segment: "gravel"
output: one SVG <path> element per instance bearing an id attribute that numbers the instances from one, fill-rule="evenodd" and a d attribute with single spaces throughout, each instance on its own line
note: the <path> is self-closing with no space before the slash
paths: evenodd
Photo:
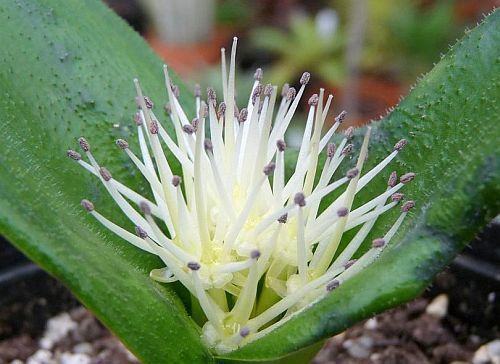
<path id="1" fill-rule="evenodd" d="M 35 339 L 25 334 L 0 342 L 0 364 L 8 363 L 15 364 L 135 364 L 139 362 L 107 329 L 98 322 L 96 318 L 83 307 L 78 307 L 68 312 L 64 312 L 48 320 L 45 331 L 40 338 Z"/>

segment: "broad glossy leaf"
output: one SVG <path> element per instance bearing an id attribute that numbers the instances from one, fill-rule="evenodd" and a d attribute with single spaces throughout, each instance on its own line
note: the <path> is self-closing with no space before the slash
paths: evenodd
<path id="1" fill-rule="evenodd" d="M 64 282 L 80 300 L 117 334 L 132 351 L 146 363 L 181 362 L 206 362 L 212 360 L 208 350 L 201 344 L 197 327 L 187 315 L 182 303 L 170 286 L 155 283 L 148 277 L 149 269 L 161 267 L 161 262 L 129 246 L 97 226 L 79 207 L 79 201 L 86 196 L 96 200 L 109 216 L 119 222 L 125 222 L 97 182 L 65 156 L 65 149 L 77 147 L 76 138 L 85 134 L 94 145 L 97 154 L 118 178 L 140 187 L 141 179 L 136 178 L 113 142 L 116 137 L 130 135 L 135 105 L 132 78 L 138 76 L 158 100 L 164 96 L 161 63 L 144 42 L 107 8 L 98 1 L 27 1 L 0 3 L 0 42 L 2 46 L 0 57 L 0 231 L 32 259 Z"/>
<path id="2" fill-rule="evenodd" d="M 134 186 L 140 186 L 141 181 L 113 144 L 114 138 L 131 136 L 134 91 L 130 80 L 137 75 L 159 109 L 164 96 L 161 63 L 139 38 L 98 1 L 25 0 L 0 5 L 0 39 L 3 48 L 0 57 L 0 121 L 0 231 L 33 259 L 68 285 L 72 291 L 146 363 L 181 362 L 208 362 L 214 359 L 199 339 L 199 333 L 172 287 L 155 283 L 148 278 L 148 270 L 161 266 L 159 261 L 127 245 L 99 227 L 80 210 L 78 203 L 82 197 L 91 197 L 105 214 L 120 223 L 125 221 L 95 180 L 80 170 L 64 156 L 65 149 L 75 146 L 77 137 L 85 134 L 94 146 L 95 153 L 117 178 Z M 497 124 L 499 87 L 499 15 L 498 11 L 463 39 L 417 87 L 395 112 L 377 128 L 370 164 L 385 153 L 400 137 L 411 135 L 411 144 L 400 160 L 397 170 L 414 169 L 419 179 L 407 192 L 420 203 L 418 211 L 406 223 L 393 247 L 375 264 L 325 299 L 291 320 L 265 338 L 254 342 L 228 356 L 228 360 L 272 361 L 319 341 L 362 318 L 415 296 L 481 226 L 498 211 L 499 157 L 495 142 L 500 136 Z M 388 225 L 391 215 L 381 222 Z"/>

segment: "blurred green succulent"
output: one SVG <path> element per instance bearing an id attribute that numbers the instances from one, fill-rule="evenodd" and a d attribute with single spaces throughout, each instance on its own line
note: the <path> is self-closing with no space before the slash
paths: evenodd
<path id="1" fill-rule="evenodd" d="M 417 1 L 412 0 L 394 1 L 396 0 L 386 1 L 368 4 L 368 21 L 366 35 L 366 41 L 363 59 L 363 67 L 370 70 L 395 72 L 405 79 L 413 79 L 418 75 L 429 70 L 434 62 L 439 61 L 439 55 L 447 50 L 447 46 L 456 34 L 456 24 L 453 13 L 453 3 L 449 1 L 438 1 L 434 5 L 425 7 L 419 5 Z"/>
<path id="2" fill-rule="evenodd" d="M 344 81 L 345 67 L 343 60 L 343 50 L 346 38 L 336 25 L 336 14 L 331 10 L 325 10 L 315 17 L 297 16 L 292 17 L 289 29 L 285 30 L 269 27 L 259 28 L 253 32 L 251 39 L 254 46 L 261 51 L 266 51 L 275 56 L 276 60 L 271 67 L 265 69 L 270 81 L 276 84 L 283 84 L 288 80 L 296 78 L 305 70 L 314 70 L 314 75 L 327 82 L 334 85 L 340 84 Z"/>

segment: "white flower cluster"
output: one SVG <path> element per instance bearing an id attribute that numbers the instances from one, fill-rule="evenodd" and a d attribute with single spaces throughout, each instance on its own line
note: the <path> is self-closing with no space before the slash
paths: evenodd
<path id="1" fill-rule="evenodd" d="M 362 175 L 363 164 L 367 156 L 370 128 L 366 132 L 356 165 L 343 176 L 332 181 L 335 172 L 352 150 L 353 128 L 348 129 L 338 147 L 329 141 L 346 116 L 345 112 L 340 113 L 326 133 L 321 135 L 333 96 L 325 98 L 323 89 L 310 98 L 306 125 L 294 170 L 289 178 L 285 178 L 285 134 L 310 78 L 307 72 L 302 75 L 299 90 L 285 84 L 279 100 L 276 86 L 262 84 L 262 70 L 257 70 L 247 106 L 239 111 L 235 101 L 235 37 L 227 73 L 225 55 L 222 49 L 222 73 L 223 101 L 218 104 L 214 89 L 208 88 L 206 102 L 202 100 L 199 86 L 195 91 L 196 115 L 191 122 L 178 101 L 178 89 L 170 80 L 166 66 L 164 70 L 169 103 L 167 109 L 175 130 L 175 141 L 166 131 L 153 111 L 153 103 L 142 91 L 138 80 L 134 80 L 137 92 L 138 111 L 135 118 L 140 149 L 136 155 L 125 140 L 119 139 L 116 143 L 130 158 L 150 186 L 154 201 L 149 200 L 113 178 L 110 172 L 96 161 L 87 140 L 81 137 L 79 143 L 90 163 L 83 161 L 80 153 L 70 150 L 68 156 L 99 178 L 118 206 L 137 227 L 134 234 L 118 226 L 96 211 L 90 201 L 82 200 L 83 207 L 108 229 L 135 246 L 161 258 L 166 267 L 151 271 L 151 278 L 161 282 L 180 281 L 198 301 L 206 318 L 202 333 L 208 344 L 220 352 L 229 351 L 264 335 L 303 307 L 331 291 L 375 260 L 393 236 L 414 203 L 410 200 L 402 205 L 400 216 L 384 236 L 373 241 L 372 247 L 356 260 L 352 259 L 381 214 L 395 207 L 404 197 L 399 190 L 414 178 L 414 173 L 407 173 L 398 180 L 395 171 L 390 175 L 387 190 L 352 209 L 356 194 L 389 164 L 407 143 L 404 139 L 395 144 L 394 151 L 372 169 Z M 322 199 L 341 187 L 346 188 L 323 212 L 319 208 Z M 357 227 L 357 232 L 342 251 L 338 252 L 343 233 Z M 182 165 L 182 177 L 173 174 L 167 154 Z M 320 169 L 317 158 L 324 150 L 328 156 Z"/>

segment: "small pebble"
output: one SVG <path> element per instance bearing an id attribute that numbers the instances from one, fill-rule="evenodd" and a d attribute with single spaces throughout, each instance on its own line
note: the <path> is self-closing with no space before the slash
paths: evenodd
<path id="1" fill-rule="evenodd" d="M 440 319 L 446 316 L 447 315 L 449 300 L 447 295 L 445 294 L 440 294 L 432 300 L 430 304 L 426 307 L 426 313 L 430 315 Z"/>
<path id="2" fill-rule="evenodd" d="M 475 353 L 471 364 L 500 364 L 500 339 L 498 339 L 481 346 Z"/>
<path id="3" fill-rule="evenodd" d="M 75 353 L 82 354 L 92 354 L 94 351 L 93 347 L 90 343 L 86 342 L 81 342 L 83 343 L 78 343 L 78 344 L 74 346 L 72 351 Z"/>
<path id="4" fill-rule="evenodd" d="M 362 336 L 356 339 L 349 339 L 344 342 L 343 346 L 347 351 L 351 357 L 358 359 L 364 359 L 370 357 L 371 351 L 373 344 L 373 339 L 367 336 Z"/>
<path id="5" fill-rule="evenodd" d="M 60 364 L 90 364 L 91 362 L 91 358 L 87 355 L 78 353 L 74 354 L 66 352 L 65 352 L 61 354 L 60 359 Z"/>
<path id="6" fill-rule="evenodd" d="M 77 328 L 77 323 L 73 321 L 68 313 L 62 313 L 52 318 L 47 322 L 47 326 L 42 338 L 40 340 L 40 347 L 43 349 L 51 349 L 55 343 L 59 341 L 66 336 L 69 332 Z"/>
<path id="7" fill-rule="evenodd" d="M 41 349 L 40 349 L 27 359 L 26 364 L 57 364 L 53 357 L 51 352 L 49 350 Z"/>
<path id="8" fill-rule="evenodd" d="M 378 325 L 378 322 L 376 318 L 371 318 L 366 321 L 364 327 L 368 330 L 373 330 L 377 329 Z"/>

